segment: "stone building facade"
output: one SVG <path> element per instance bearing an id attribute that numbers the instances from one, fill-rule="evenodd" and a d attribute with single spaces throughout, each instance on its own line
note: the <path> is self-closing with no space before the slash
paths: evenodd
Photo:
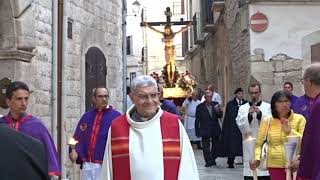
<path id="1" fill-rule="evenodd" d="M 116 92 L 121 92 L 123 87 L 122 82 L 122 6 L 121 1 L 89 0 L 64 0 L 64 20 L 62 86 L 62 123 L 60 128 L 62 132 L 61 147 L 61 157 L 63 169 L 63 178 L 77 179 L 74 166 L 70 162 L 67 155 L 67 141 L 72 135 L 75 127 L 81 115 L 85 112 L 90 100 L 86 99 L 86 94 L 91 94 L 94 83 L 89 83 L 88 78 L 93 75 L 98 74 L 100 79 L 108 88 L 110 92 L 110 103 L 115 109 L 122 110 L 122 94 Z M 56 143 L 57 141 L 57 63 L 57 16 L 58 0 L 1 0 L 0 6 L 0 79 L 7 77 L 13 81 L 17 80 L 27 82 L 32 92 L 28 110 L 32 114 L 41 118 L 50 131 L 51 131 Z M 0 108 L 1 115 L 7 113 L 7 109 Z M 96 64 L 95 60 L 100 60 L 101 64 Z"/>
<path id="2" fill-rule="evenodd" d="M 199 45 L 195 45 L 189 51 L 189 55 L 185 58 L 188 62 L 188 66 L 198 81 L 201 88 L 205 88 L 207 84 L 214 83 L 218 91 L 223 95 L 225 100 L 229 101 L 235 88 L 240 87 L 246 89 L 249 84 L 253 82 L 260 83 L 262 86 L 263 99 L 269 102 L 274 91 L 282 89 L 283 82 L 289 81 L 293 83 L 294 87 L 294 94 L 299 95 L 303 95 L 303 88 L 300 81 L 302 74 L 304 68 L 311 63 L 320 61 L 320 25 L 311 20 L 319 18 L 320 2 L 317 0 L 307 0 L 302 2 L 286 0 L 276 0 L 271 2 L 264 0 L 252 0 L 248 1 L 240 0 L 226 0 L 222 1 L 213 1 L 211 10 L 213 15 L 214 22 L 201 25 L 204 38 Z M 256 32 L 251 29 L 250 24 L 250 19 L 254 14 L 259 12 L 265 14 L 268 19 L 268 24 L 266 30 L 262 32 Z M 206 26 L 214 26 L 210 30 L 206 30 Z M 294 13 L 296 18 L 291 18 Z"/>

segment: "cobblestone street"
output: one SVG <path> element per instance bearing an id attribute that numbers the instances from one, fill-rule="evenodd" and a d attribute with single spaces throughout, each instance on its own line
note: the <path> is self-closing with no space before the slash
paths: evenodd
<path id="1" fill-rule="evenodd" d="M 235 165 L 235 169 L 231 169 L 227 168 L 227 164 L 226 163 L 227 159 L 219 158 L 217 160 L 217 166 L 207 167 L 204 166 L 205 164 L 202 153 L 202 150 L 194 149 L 194 151 L 198 168 L 199 172 L 200 180 L 239 180 L 243 179 L 242 176 L 242 165 Z"/>

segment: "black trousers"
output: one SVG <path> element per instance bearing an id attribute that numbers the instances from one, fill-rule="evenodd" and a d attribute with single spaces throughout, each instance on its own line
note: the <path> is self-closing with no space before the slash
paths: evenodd
<path id="1" fill-rule="evenodd" d="M 258 180 L 270 180 L 270 176 L 258 176 Z M 253 177 L 245 176 L 244 175 L 244 180 L 253 180 Z"/>
<path id="2" fill-rule="evenodd" d="M 229 166 L 234 164 L 235 157 L 228 157 L 228 161 L 227 162 Z"/>
<path id="3" fill-rule="evenodd" d="M 207 165 L 210 165 L 215 164 L 215 160 L 217 157 L 217 146 L 218 138 L 210 137 L 202 137 L 202 141 L 203 153 L 204 159 Z"/>

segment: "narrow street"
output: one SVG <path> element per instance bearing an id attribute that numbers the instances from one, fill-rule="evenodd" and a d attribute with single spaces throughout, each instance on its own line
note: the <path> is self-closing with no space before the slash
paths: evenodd
<path id="1" fill-rule="evenodd" d="M 202 150 L 199 150 L 194 148 L 194 151 L 197 164 L 199 172 L 200 180 L 239 180 L 243 179 L 242 176 L 242 165 L 235 165 L 235 169 L 231 169 L 227 168 L 227 164 L 226 163 L 227 159 L 219 158 L 218 158 L 217 162 L 217 166 L 207 167 L 204 166 L 205 164 L 202 153 Z"/>

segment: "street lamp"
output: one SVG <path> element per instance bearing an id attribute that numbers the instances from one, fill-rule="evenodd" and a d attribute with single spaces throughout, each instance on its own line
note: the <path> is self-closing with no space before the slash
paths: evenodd
<path id="1" fill-rule="evenodd" d="M 132 6 L 132 9 L 134 16 L 137 16 L 138 12 L 139 13 L 141 5 L 138 0 L 135 0 L 132 4 L 133 8 Z"/>

